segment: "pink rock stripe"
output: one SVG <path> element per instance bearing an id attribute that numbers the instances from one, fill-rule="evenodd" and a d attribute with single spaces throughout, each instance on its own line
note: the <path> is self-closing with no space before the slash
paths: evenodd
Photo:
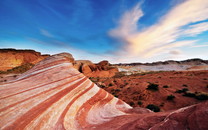
<path id="1" fill-rule="evenodd" d="M 47 129 L 80 129 L 84 128 L 82 121 L 84 120 L 89 127 L 91 125 L 87 119 L 93 118 L 93 115 L 89 115 L 87 112 L 96 108 L 93 107 L 104 107 L 105 104 L 111 104 L 112 110 L 115 111 L 115 105 L 119 100 L 98 87 L 83 75 L 73 68 L 71 61 L 67 58 L 66 54 L 61 54 L 46 58 L 45 60 L 39 63 L 30 70 L 18 77 L 14 80 L 0 85 L 0 128 L 3 129 Z M 124 115 L 128 113 L 118 110 L 115 115 Z M 126 110 L 132 108 L 125 103 L 121 101 L 126 108 Z M 99 119 L 106 118 L 101 116 L 100 115 Z M 109 113 L 110 109 L 108 109 L 106 113 Z M 86 108 L 85 112 L 82 111 Z M 109 117 L 109 120 L 113 117 Z M 95 123 L 91 124 L 95 126 Z M 112 101 L 114 98 L 114 102 Z"/>
<path id="2" fill-rule="evenodd" d="M 155 113 L 143 108 L 134 108 L 134 109 L 124 102 L 98 87 L 82 74 L 77 71 L 73 66 L 73 57 L 69 54 L 63 53 L 49 57 L 35 65 L 32 69 L 24 73 L 13 80 L 6 83 L 0 83 L 0 129 L 3 130 L 40 130 L 90 130 L 94 129 L 103 130 L 161 130 L 173 129 L 182 130 L 186 129 L 195 130 L 204 130 L 208 129 L 207 121 L 208 119 L 208 101 L 205 102 L 176 110 L 175 111 Z"/>

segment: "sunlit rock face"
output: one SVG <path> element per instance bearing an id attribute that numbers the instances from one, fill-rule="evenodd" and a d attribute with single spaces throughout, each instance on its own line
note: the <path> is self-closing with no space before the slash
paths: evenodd
<path id="1" fill-rule="evenodd" d="M 131 107 L 122 101 L 116 98 L 98 87 L 87 78 L 81 73 L 77 70 L 73 68 L 72 63 L 74 61 L 73 57 L 69 54 L 64 53 L 49 57 L 44 60 L 40 62 L 30 70 L 18 77 L 14 80 L 0 85 L 0 128 L 3 129 L 50 129 L 80 129 L 91 128 L 96 125 L 108 122 L 117 116 L 126 115 L 126 111 L 131 108 Z"/>
<path id="2" fill-rule="evenodd" d="M 31 130 L 35 129 L 48 130 L 90 130 L 94 129 L 103 130 L 144 130 L 148 129 L 155 130 L 176 130 L 174 129 L 181 130 L 187 129 L 194 130 L 203 130 L 208 129 L 207 121 L 208 119 L 208 102 L 206 102 L 169 112 L 163 112 L 155 113 L 143 108 L 135 108 L 133 109 L 127 104 L 98 87 L 76 69 L 73 66 L 74 58 L 69 54 L 63 53 L 49 57 L 35 65 L 33 68 L 19 76 L 16 79 L 0 84 L 0 129 L 5 130 L 20 130 L 24 129 Z"/>
<path id="3" fill-rule="evenodd" d="M 37 52 L 33 50 L 23 50 L 7 49 L 0 49 L 0 71 L 4 71 L 15 67 L 20 66 L 27 63 L 35 64 L 47 57 L 50 55 L 41 55 L 41 53 L 39 52 Z"/>
<path id="4" fill-rule="evenodd" d="M 117 67 L 111 66 L 110 66 L 108 61 L 102 61 L 97 64 L 95 64 L 88 60 L 78 60 L 74 62 L 74 68 L 75 68 L 85 75 L 85 76 L 90 77 L 111 77 L 115 76 L 116 73 L 119 72 Z"/>

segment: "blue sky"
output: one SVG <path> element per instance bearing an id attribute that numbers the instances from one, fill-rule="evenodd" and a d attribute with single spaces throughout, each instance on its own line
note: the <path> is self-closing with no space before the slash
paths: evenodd
<path id="1" fill-rule="evenodd" d="M 119 0 L 0 0 L 0 48 L 34 49 L 45 54 L 54 54 L 62 52 L 69 52 L 77 59 L 87 59 L 96 62 L 103 60 L 108 60 L 112 63 L 129 62 L 148 62 L 170 60 L 182 60 L 190 58 L 197 58 L 208 59 L 208 1 L 204 0 Z"/>

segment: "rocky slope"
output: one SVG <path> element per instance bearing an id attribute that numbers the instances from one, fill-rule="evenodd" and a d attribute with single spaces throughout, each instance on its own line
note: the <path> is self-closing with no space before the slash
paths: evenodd
<path id="1" fill-rule="evenodd" d="M 190 70 L 188 71 L 195 70 L 208 70 L 208 60 L 194 59 L 188 59 L 190 60 L 178 61 L 173 61 L 173 60 L 161 62 L 145 63 L 139 63 L 121 64 L 115 64 L 113 65 L 118 67 L 120 72 L 126 72 L 128 74 L 144 72 L 155 71 L 183 71 Z"/>
<path id="2" fill-rule="evenodd" d="M 41 53 L 39 52 L 37 52 L 33 50 L 24 50 L 8 49 L 0 49 L 0 71 L 3 71 L 14 68 L 15 67 L 23 65 L 28 63 L 35 64 L 40 61 L 49 56 L 50 55 L 41 55 Z"/>
<path id="3" fill-rule="evenodd" d="M 3 74 L 20 73 L 24 72 L 29 69 L 32 68 L 27 66 L 32 66 L 42 60 L 49 56 L 50 55 L 41 55 L 41 53 L 33 50 L 24 50 L 6 49 L 0 49 L 0 74 Z M 115 75 L 118 71 L 119 70 L 115 67 L 110 66 L 108 61 L 101 61 L 100 63 L 96 64 L 95 64 L 88 60 L 78 60 L 73 63 L 73 64 L 76 69 L 77 69 L 86 76 L 89 77 L 111 77 Z"/>
<path id="4" fill-rule="evenodd" d="M 203 71 L 193 71 L 161 72 L 155 72 L 143 73 L 131 75 L 125 76 L 127 75 L 117 75 L 112 78 L 92 78 L 91 80 L 97 84 L 102 88 L 122 100 L 134 107 L 144 107 L 144 108 L 150 104 L 153 104 L 159 107 L 161 111 L 165 111 L 172 110 L 191 105 L 203 102 L 208 99 L 208 69 Z M 148 89 L 149 85 L 151 88 L 153 85 L 153 89 Z M 202 99 L 198 97 L 205 97 Z"/>
<path id="5" fill-rule="evenodd" d="M 132 130 L 147 130 L 145 129 L 157 130 L 176 129 L 181 130 L 185 129 L 196 130 L 208 129 L 207 121 L 208 117 L 207 109 L 208 107 L 208 102 L 203 103 L 172 111 L 155 113 L 148 110 L 147 109 L 137 108 L 132 109 L 129 105 L 115 97 L 98 87 L 77 70 L 73 68 L 72 63 L 74 59 L 71 55 L 63 53 L 65 54 L 60 54 L 49 57 L 35 65 L 33 68 L 12 80 L 0 84 L 0 129 L 4 130 L 9 129 L 15 130 L 16 129 L 52 129 L 89 130 L 95 129 L 108 130 L 114 129 L 125 130 L 127 129 Z"/>
<path id="6" fill-rule="evenodd" d="M 74 67 L 86 76 L 89 77 L 111 77 L 116 76 L 114 75 L 118 72 L 118 68 L 116 67 L 110 66 L 109 62 L 107 61 L 102 61 L 97 64 L 95 64 L 88 60 L 77 60 L 76 62 L 75 60 Z"/>

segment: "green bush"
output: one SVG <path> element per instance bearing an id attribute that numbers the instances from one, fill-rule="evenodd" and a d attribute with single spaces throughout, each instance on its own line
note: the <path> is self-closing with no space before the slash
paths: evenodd
<path id="1" fill-rule="evenodd" d="M 184 93 L 183 96 L 190 97 L 195 97 L 197 95 L 195 93 L 188 91 Z"/>
<path id="2" fill-rule="evenodd" d="M 141 105 L 143 104 L 142 101 L 138 101 L 138 105 L 142 106 Z"/>
<path id="3" fill-rule="evenodd" d="M 169 88 L 169 86 L 165 85 L 164 84 L 163 88 Z"/>
<path id="4" fill-rule="evenodd" d="M 153 104 L 150 104 L 146 106 L 146 108 L 151 110 L 152 111 L 156 112 L 160 112 L 160 108 L 157 106 Z"/>
<path id="5" fill-rule="evenodd" d="M 134 106 L 135 105 L 134 102 L 130 102 L 129 104 L 130 106 Z"/>
<path id="6" fill-rule="evenodd" d="M 168 95 L 167 98 L 167 100 L 172 100 L 176 97 L 173 95 Z"/>
<path id="7" fill-rule="evenodd" d="M 23 73 L 32 68 L 34 65 L 30 63 L 25 63 L 27 64 L 24 64 L 20 66 L 15 67 L 6 71 L 0 71 L 0 74 L 4 74 L 15 73 Z"/>
<path id="8" fill-rule="evenodd" d="M 183 84 L 183 87 L 189 87 L 185 84 Z"/>
<path id="9" fill-rule="evenodd" d="M 184 93 L 190 90 L 186 88 L 181 89 L 183 90 L 176 90 L 175 93 Z"/>
<path id="10" fill-rule="evenodd" d="M 158 84 L 150 83 L 149 84 L 147 87 L 147 90 L 152 90 L 157 91 L 158 89 Z"/>
<path id="11" fill-rule="evenodd" d="M 113 84 L 111 83 L 107 86 L 113 86 Z"/>
<path id="12" fill-rule="evenodd" d="M 200 93 L 195 96 L 195 98 L 199 100 L 208 100 L 208 94 L 206 93 Z"/>
<path id="13" fill-rule="evenodd" d="M 99 85 L 100 88 L 105 88 L 105 85 Z"/>

